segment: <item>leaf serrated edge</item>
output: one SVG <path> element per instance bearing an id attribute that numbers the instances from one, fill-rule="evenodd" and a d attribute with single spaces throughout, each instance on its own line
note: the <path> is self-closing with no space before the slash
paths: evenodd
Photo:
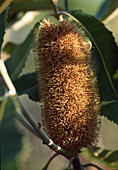
<path id="1" fill-rule="evenodd" d="M 94 44 L 99 54 L 103 64 L 106 74 L 108 78 L 110 84 L 117 98 L 118 98 L 118 95 L 116 90 L 113 84 L 109 73 L 106 65 L 102 54 L 100 50 L 93 37 L 86 27 L 76 18 L 69 13 L 64 11 L 61 11 L 60 14 L 69 16 L 70 17 L 76 22 L 81 25 L 86 32 L 89 36 Z"/>

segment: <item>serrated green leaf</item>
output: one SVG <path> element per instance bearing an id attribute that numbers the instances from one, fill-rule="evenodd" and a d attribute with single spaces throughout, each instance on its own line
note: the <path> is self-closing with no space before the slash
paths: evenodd
<path id="1" fill-rule="evenodd" d="M 94 57 L 94 61 L 96 60 L 96 65 L 94 65 L 96 70 L 98 79 L 98 83 L 100 94 L 101 102 L 106 102 L 116 100 L 114 101 L 118 102 L 118 79 L 114 79 L 114 74 L 115 74 L 118 67 L 117 47 L 116 46 L 114 39 L 111 32 L 107 30 L 103 24 L 97 19 L 95 17 L 85 13 L 81 11 L 76 11 L 71 11 L 71 14 L 75 17 L 82 23 L 93 42 L 94 43 L 94 47 L 96 51 L 96 54 L 93 55 L 93 57 L 96 56 L 96 59 Z M 112 104 L 106 103 L 109 104 L 104 107 L 102 104 L 102 115 L 107 116 L 108 118 L 116 123 L 118 123 L 118 105 L 114 104 Z M 98 71 L 97 67 L 99 68 L 99 73 Z"/>
<path id="2" fill-rule="evenodd" d="M 1 162 L 2 162 L 1 166 L 2 170 L 6 170 L 7 168 L 13 170 L 17 170 L 16 161 L 16 156 L 20 151 L 22 146 L 21 143 L 22 136 L 21 134 L 16 127 L 15 120 L 15 115 L 17 111 L 16 110 L 13 103 L 11 98 L 9 97 L 8 97 L 5 102 L 4 109 L 4 115 L 1 124 L 1 155 L 2 157 Z"/>
<path id="3" fill-rule="evenodd" d="M 1 50 L 1 46 L 3 42 L 3 38 L 5 33 L 5 24 L 6 12 L 7 10 L 4 11 L 4 13 L 3 11 L 1 15 L 0 13 L 0 48 Z"/>
<path id="4" fill-rule="evenodd" d="M 21 72 L 25 64 L 25 62 L 28 56 L 28 54 L 32 46 L 34 34 L 35 27 L 29 34 L 24 42 L 17 47 L 15 49 L 11 56 L 6 62 L 7 69 L 10 76 L 12 80 L 15 80 Z"/>

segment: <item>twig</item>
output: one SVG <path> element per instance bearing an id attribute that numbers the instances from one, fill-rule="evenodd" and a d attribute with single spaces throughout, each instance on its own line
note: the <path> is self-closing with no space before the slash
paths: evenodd
<path id="1" fill-rule="evenodd" d="M 50 0 L 50 1 L 52 5 L 54 10 L 55 16 L 59 21 L 63 21 L 63 19 L 62 15 L 60 15 L 57 3 L 59 1 L 57 0 Z"/>
<path id="2" fill-rule="evenodd" d="M 74 170 L 83 170 L 84 169 L 81 164 L 80 160 L 78 156 L 76 156 L 76 158 L 75 156 L 72 162 L 72 163 Z"/>
<path id="3" fill-rule="evenodd" d="M 23 104 L 17 95 L 16 96 L 12 96 L 12 98 L 14 102 L 17 107 L 17 108 L 24 116 L 28 121 L 30 124 L 35 130 L 39 136 L 43 141 L 44 144 L 48 145 L 48 147 L 49 147 L 54 151 L 60 154 L 65 155 L 66 151 L 64 150 L 59 146 L 54 143 L 45 133 L 42 129 L 43 128 L 39 128 L 39 126 L 35 119 L 34 118 Z"/>
<path id="4" fill-rule="evenodd" d="M 57 4 L 58 0 L 50 0 L 51 3 L 53 7 L 54 11 L 54 12 L 58 17 L 59 12 Z"/>
<path id="5" fill-rule="evenodd" d="M 51 161 L 57 156 L 59 155 L 56 153 L 49 159 L 49 160 L 46 164 L 44 168 L 41 170 L 47 170 L 48 167 Z"/>
<path id="6" fill-rule="evenodd" d="M 87 163 L 82 166 L 85 168 L 91 166 L 95 167 L 99 170 L 104 170 L 97 165 L 92 163 Z"/>
<path id="7" fill-rule="evenodd" d="M 72 161 L 76 158 L 75 157 L 71 157 L 73 158 L 70 158 L 68 168 L 68 170 L 72 169 L 71 168 Z"/>
<path id="8" fill-rule="evenodd" d="M 30 124 L 35 130 L 40 138 L 43 140 L 44 144 L 46 144 L 54 151 L 62 155 L 66 156 L 66 151 L 64 150 L 59 146 L 54 143 L 44 132 L 40 127 L 39 129 L 39 126 L 35 119 L 34 119 L 30 113 L 25 107 L 19 98 L 17 94 L 14 86 L 7 72 L 7 70 L 5 66 L 4 62 L 1 58 L 0 61 L 0 72 L 9 90 L 9 94 L 12 98 L 17 107 L 18 111 L 18 113 L 19 113 L 23 114 L 26 119 L 27 119 Z"/>
<path id="9" fill-rule="evenodd" d="M 14 86 L 9 76 L 6 68 L 4 62 L 2 58 L 0 58 L 0 72 L 9 90 L 9 91 L 10 96 L 12 96 L 16 94 L 16 91 Z"/>

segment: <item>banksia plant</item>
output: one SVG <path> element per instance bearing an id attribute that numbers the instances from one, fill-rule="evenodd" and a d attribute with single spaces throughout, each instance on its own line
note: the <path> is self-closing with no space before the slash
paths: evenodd
<path id="1" fill-rule="evenodd" d="M 87 156 L 83 148 L 88 148 L 89 155 L 94 156 L 97 160 L 106 164 L 110 167 L 117 169 L 117 150 L 112 149 L 112 145 L 110 150 L 105 146 L 95 147 L 90 147 L 97 144 L 100 128 L 100 114 L 112 121 L 111 126 L 114 126 L 113 122 L 118 124 L 118 88 L 118 56 L 118 49 L 111 31 L 106 28 L 109 24 L 107 23 L 109 16 L 104 21 L 105 25 L 95 17 L 80 10 L 70 10 L 68 5 L 68 0 L 64 0 L 60 7 L 65 11 L 59 11 L 58 6 L 58 0 L 49 0 L 46 4 L 42 1 L 41 7 L 40 2 L 33 5 L 32 10 L 39 9 L 39 13 L 27 14 L 20 17 L 21 22 L 25 19 L 32 15 L 33 28 L 28 31 L 29 33 L 20 44 L 14 47 L 4 37 L 5 31 L 6 33 L 5 27 L 13 28 L 13 23 L 5 24 L 6 15 L 11 11 L 21 9 L 16 7 L 16 4 L 10 5 L 11 10 L 7 12 L 8 4 L 4 3 L 0 7 L 0 89 L 2 92 L 0 98 L 0 119 L 2 134 L 1 139 L 2 147 L 2 169 L 6 169 L 6 166 L 9 162 L 9 169 L 18 168 L 22 166 L 21 156 L 23 148 L 21 146 L 23 134 L 20 134 L 19 123 L 16 128 L 16 119 L 28 130 L 36 137 L 37 137 L 55 153 L 49 158 L 47 163 L 43 166 L 43 162 L 39 162 L 33 169 L 48 169 L 50 162 L 58 155 L 62 155 L 69 161 L 67 169 L 64 164 L 57 167 L 50 167 L 49 169 L 55 169 L 63 168 L 70 170 L 73 165 L 73 170 L 83 170 L 87 167 L 94 167 L 97 169 L 102 170 L 99 166 L 92 163 L 80 163 L 79 154 L 82 150 L 85 156 Z M 27 108 L 24 99 L 23 100 L 18 96 L 22 94 L 27 94 L 32 101 L 41 101 L 42 115 L 42 123 L 37 119 L 34 118 L 31 107 Z M 36 40 L 36 45 L 34 49 L 36 55 L 35 60 L 35 64 L 37 76 L 32 69 L 32 62 L 27 68 L 26 59 L 30 60 L 28 56 L 35 38 Z M 36 28 L 39 23 L 35 23 L 34 15 L 38 18 L 39 14 L 44 18 L 40 20 L 40 26 L 38 30 Z M 45 20 L 50 16 L 51 16 L 58 20 L 56 24 L 53 23 L 49 20 Z M 36 139 L 32 137 L 34 150 L 41 147 L 41 146 L 34 144 Z M 46 8 L 48 12 L 53 8 L 54 12 L 44 15 L 44 10 Z M 33 159 L 35 158 L 31 157 L 31 164 L 28 168 L 32 167 Z M 116 9 L 110 16 L 116 16 Z M 100 134 L 102 138 L 107 130 L 103 129 L 104 133 Z M 6 159 L 7 154 L 8 149 L 10 157 Z M 101 4 L 98 13 L 101 14 Z M 116 24 L 114 20 L 112 23 L 115 27 Z M 35 104 L 30 102 L 35 109 Z M 6 54 L 9 56 L 6 62 Z M 95 69 L 97 71 L 97 79 L 96 77 Z M 105 136 L 104 141 L 107 140 L 107 136 Z M 25 5 L 24 10 L 28 10 Z M 93 44 L 94 50 L 91 50 Z M 51 2 L 52 6 L 49 4 L 49 1 Z M 23 71 L 27 69 L 27 73 Z M 39 7 L 34 7 L 37 6 L 39 3 Z M 104 13 L 108 12 L 103 10 Z M 98 87 L 97 84 L 97 80 L 98 78 Z M 64 20 L 65 18 L 69 20 Z M 113 132 L 114 127 L 112 127 Z M 18 166 L 16 167 L 16 162 Z"/>
<path id="2" fill-rule="evenodd" d="M 42 92 L 42 101 L 44 105 L 42 110 L 44 127 L 48 135 L 56 144 L 60 146 L 67 151 L 71 153 L 71 157 L 77 155 L 83 147 L 88 147 L 95 143 L 97 139 L 99 131 L 99 124 L 100 122 L 99 113 L 100 115 L 99 97 L 96 80 L 91 57 L 90 46 L 88 40 L 86 40 L 84 32 L 74 24 L 65 20 L 61 21 L 57 24 L 53 24 L 52 22 L 45 20 L 42 21 L 39 32 L 37 36 L 37 51 L 36 64 L 37 76 L 39 73 L 41 77 L 38 85 Z"/>

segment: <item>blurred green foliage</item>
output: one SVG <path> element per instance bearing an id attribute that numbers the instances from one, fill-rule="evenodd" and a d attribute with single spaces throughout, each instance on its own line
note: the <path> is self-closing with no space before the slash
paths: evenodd
<path id="1" fill-rule="evenodd" d="M 22 147 L 21 141 L 22 137 L 22 135 L 18 130 L 16 127 L 16 123 L 15 119 L 17 112 L 14 106 L 14 104 L 11 98 L 9 97 L 5 99 L 4 100 L 1 105 L 0 112 L 1 110 L 0 114 L 3 115 L 3 119 L 1 121 L 1 151 L 2 155 L 1 160 L 2 161 L 1 168 L 3 170 L 8 170 L 6 169 L 13 170 L 17 170 L 16 160 L 16 156 L 20 151 Z"/>

